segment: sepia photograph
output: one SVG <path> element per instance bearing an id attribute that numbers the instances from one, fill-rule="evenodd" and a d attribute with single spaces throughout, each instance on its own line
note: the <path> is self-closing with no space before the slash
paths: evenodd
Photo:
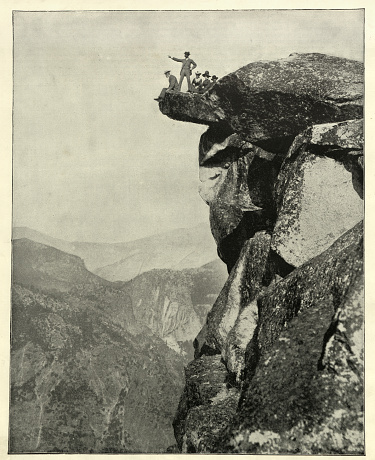
<path id="1" fill-rule="evenodd" d="M 114 9 L 48 9 L 48 2 L 39 2 L 39 10 L 12 9 L 12 207 L 9 366 L 8 454 L 184 454 L 365 455 L 364 304 L 363 220 L 364 216 L 364 114 L 365 8 L 339 9 L 204 9 Z"/>

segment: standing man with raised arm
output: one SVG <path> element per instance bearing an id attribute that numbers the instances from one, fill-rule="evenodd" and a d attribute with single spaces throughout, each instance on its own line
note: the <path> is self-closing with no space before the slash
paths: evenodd
<path id="1" fill-rule="evenodd" d="M 190 92 L 192 91 L 192 87 L 190 79 L 192 72 L 197 66 L 197 65 L 190 57 L 189 59 L 190 53 L 188 52 L 184 52 L 185 58 L 181 59 L 169 56 L 168 57 L 173 60 L 182 63 L 182 69 L 181 67 L 179 86 L 179 91 L 181 91 L 182 84 L 184 77 L 186 77 L 188 85 L 188 91 Z"/>

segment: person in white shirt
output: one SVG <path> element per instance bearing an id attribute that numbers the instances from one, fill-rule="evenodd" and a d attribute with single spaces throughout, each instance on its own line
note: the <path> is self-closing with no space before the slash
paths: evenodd
<path id="1" fill-rule="evenodd" d="M 203 80 L 199 71 L 198 72 L 197 70 L 196 75 L 192 82 L 192 91 L 195 92 L 199 92 L 199 90 L 203 82 Z"/>

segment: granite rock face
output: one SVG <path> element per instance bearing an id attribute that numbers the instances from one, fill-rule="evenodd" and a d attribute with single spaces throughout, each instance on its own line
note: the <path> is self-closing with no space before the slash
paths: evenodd
<path id="1" fill-rule="evenodd" d="M 363 65 L 359 62 L 318 54 L 294 54 L 278 61 L 252 63 L 222 78 L 204 95 L 169 93 L 159 107 L 170 118 L 208 125 L 199 143 L 200 194 L 210 208 L 211 231 L 218 247 L 218 254 L 228 267 L 228 279 L 207 317 L 206 323 L 194 341 L 195 358 L 186 371 L 186 383 L 174 424 L 178 447 L 182 452 L 276 454 L 364 454 L 363 379 L 363 190 Z M 209 387 L 212 392 L 208 397 L 203 396 Z"/>
<path id="2" fill-rule="evenodd" d="M 187 384 L 181 397 L 177 415 L 174 421 L 174 427 L 177 443 L 182 452 L 186 453 L 203 452 L 209 452 L 214 449 L 235 413 L 239 397 L 239 391 L 226 383 L 227 377 L 226 369 L 219 355 L 215 356 L 204 356 L 192 362 L 185 370 Z"/>
<path id="3" fill-rule="evenodd" d="M 359 167 L 354 165 L 354 161 L 345 163 L 330 157 L 316 154 L 313 149 L 301 148 L 299 155 L 290 162 L 288 158 L 284 163 L 280 176 L 283 182 L 276 189 L 281 201 L 271 243 L 272 249 L 288 263 L 296 267 L 307 261 L 329 247 L 337 238 L 363 219 L 363 209 L 362 190 L 356 190 L 355 186 L 356 179 L 355 175 L 359 173 Z"/>
<path id="4" fill-rule="evenodd" d="M 254 237 L 249 239 L 244 245 L 238 260 L 220 294 L 207 316 L 207 334 L 206 341 L 208 346 L 221 352 L 231 330 L 234 326 L 239 314 L 248 304 L 254 300 L 261 289 L 263 277 L 268 256 L 270 244 L 270 235 L 264 232 L 258 232 Z"/>
<path id="5" fill-rule="evenodd" d="M 363 329 L 362 306 L 363 302 L 362 229 L 360 224 L 339 239 L 326 251 L 299 268 L 268 292 L 258 298 L 258 306 L 261 317 L 247 354 L 246 373 L 236 420 L 233 423 L 229 443 L 234 452 L 272 453 L 276 452 L 309 454 L 336 453 L 361 454 L 363 449 Z"/>

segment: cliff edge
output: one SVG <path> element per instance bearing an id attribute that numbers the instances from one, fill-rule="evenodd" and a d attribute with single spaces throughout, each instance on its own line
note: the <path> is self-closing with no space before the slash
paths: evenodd
<path id="1" fill-rule="evenodd" d="M 185 370 L 186 383 L 174 422 L 175 437 L 180 451 L 187 453 L 320 454 L 364 454 L 363 403 L 363 226 L 363 63 L 321 54 L 293 54 L 285 59 L 252 63 L 222 78 L 204 95 L 167 92 L 165 99 L 159 103 L 161 112 L 171 118 L 209 126 L 199 142 L 200 194 L 210 208 L 210 225 L 220 256 L 228 269 L 228 279 L 207 317 L 206 323 L 194 342 L 195 358 Z"/>

